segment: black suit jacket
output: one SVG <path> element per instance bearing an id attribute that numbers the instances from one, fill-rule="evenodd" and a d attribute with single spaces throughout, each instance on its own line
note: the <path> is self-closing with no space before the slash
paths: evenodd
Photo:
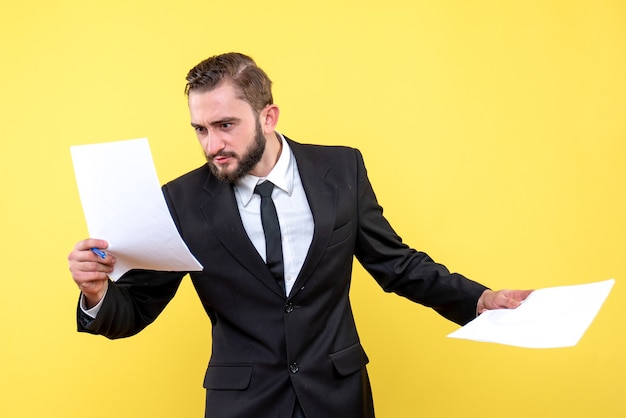
<path id="1" fill-rule="evenodd" d="M 291 417 L 296 396 L 308 418 L 357 418 L 374 416 L 371 392 L 365 366 L 368 359 L 360 343 L 350 306 L 349 292 L 354 255 L 385 291 L 392 291 L 434 309 L 450 320 L 463 324 L 475 317 L 477 300 L 485 287 L 449 271 L 422 252 L 415 251 L 404 244 L 385 219 L 369 182 L 361 154 L 356 149 L 298 144 L 288 140 L 295 157 L 315 223 L 313 239 L 304 264 L 289 297 L 281 290 L 247 236 L 241 221 L 232 186 L 215 178 L 205 165 L 165 185 L 163 191 L 174 220 L 190 250 L 204 266 L 204 271 L 189 274 L 212 324 L 212 354 L 204 381 L 207 391 L 205 416 L 214 418 Z M 185 273 L 133 270 L 110 286 L 97 319 L 91 319 L 78 310 L 79 330 L 117 338 L 137 333 L 155 319 L 174 295 Z"/>

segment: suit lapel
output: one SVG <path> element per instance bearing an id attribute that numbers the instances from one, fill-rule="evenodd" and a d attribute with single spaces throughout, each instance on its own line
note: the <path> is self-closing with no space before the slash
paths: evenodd
<path id="1" fill-rule="evenodd" d="M 221 181 L 210 175 L 205 184 L 204 189 L 209 195 L 208 199 L 201 205 L 203 213 L 207 221 L 211 226 L 215 236 L 232 256 L 236 260 L 255 277 L 261 281 L 270 289 L 282 297 L 285 297 L 284 292 L 279 286 L 250 240 L 243 226 L 232 187 L 229 183 Z"/>
<path id="2" fill-rule="evenodd" d="M 333 230 L 336 216 L 337 194 L 337 186 L 327 179 L 330 168 L 325 162 L 313 156 L 310 149 L 306 150 L 301 144 L 288 140 L 295 157 L 303 186 L 312 214 L 314 222 L 314 235 L 307 256 L 289 297 L 298 293 L 298 292 L 315 271 L 326 249 Z"/>
<path id="3" fill-rule="evenodd" d="M 312 155 L 311 149 L 287 139 L 295 157 L 303 186 L 314 219 L 314 234 L 307 256 L 290 295 L 295 295 L 315 271 L 325 252 L 335 224 L 337 199 L 337 186 L 328 180 L 329 166 L 322 160 Z M 270 289 L 284 298 L 284 290 L 280 288 L 250 240 L 243 226 L 232 186 L 209 175 L 204 187 L 209 197 L 202 205 L 202 210 L 216 237 L 233 257 L 254 276 L 261 281 Z"/>

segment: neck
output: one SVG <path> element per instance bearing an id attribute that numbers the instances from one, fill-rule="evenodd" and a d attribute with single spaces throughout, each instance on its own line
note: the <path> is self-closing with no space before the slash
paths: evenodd
<path id="1" fill-rule="evenodd" d="M 279 135 L 275 131 L 266 136 L 266 144 L 263 156 L 259 162 L 250 173 L 258 177 L 266 177 L 275 166 L 282 152 L 282 141 Z"/>

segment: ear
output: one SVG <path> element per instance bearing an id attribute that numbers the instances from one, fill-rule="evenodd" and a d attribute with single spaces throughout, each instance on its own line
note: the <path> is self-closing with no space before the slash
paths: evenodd
<path id="1" fill-rule="evenodd" d="M 263 130 L 264 134 L 270 134 L 274 132 L 279 118 L 279 109 L 277 105 L 272 104 L 266 106 L 263 110 L 260 115 L 260 123 Z"/>

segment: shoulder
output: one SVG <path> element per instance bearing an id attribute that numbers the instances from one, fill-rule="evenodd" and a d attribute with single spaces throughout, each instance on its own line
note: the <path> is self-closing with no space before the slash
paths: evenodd
<path id="1" fill-rule="evenodd" d="M 186 202 L 193 202 L 197 201 L 207 194 L 211 194 L 216 193 L 224 187 L 231 187 L 228 183 L 218 180 L 211 172 L 207 165 L 204 165 L 184 174 L 177 178 L 166 183 L 162 188 L 167 200 Z"/>
<path id="2" fill-rule="evenodd" d="M 285 137 L 297 160 L 304 158 L 319 159 L 329 162 L 337 160 L 355 159 L 362 160 L 361 152 L 356 148 L 339 145 L 325 145 L 300 143 L 290 139 L 285 136 Z"/>
<path id="3" fill-rule="evenodd" d="M 179 187 L 183 185 L 185 186 L 199 184 L 201 187 L 212 175 L 209 169 L 206 164 L 203 165 L 172 180 L 166 183 L 164 187 L 173 188 Z"/>

